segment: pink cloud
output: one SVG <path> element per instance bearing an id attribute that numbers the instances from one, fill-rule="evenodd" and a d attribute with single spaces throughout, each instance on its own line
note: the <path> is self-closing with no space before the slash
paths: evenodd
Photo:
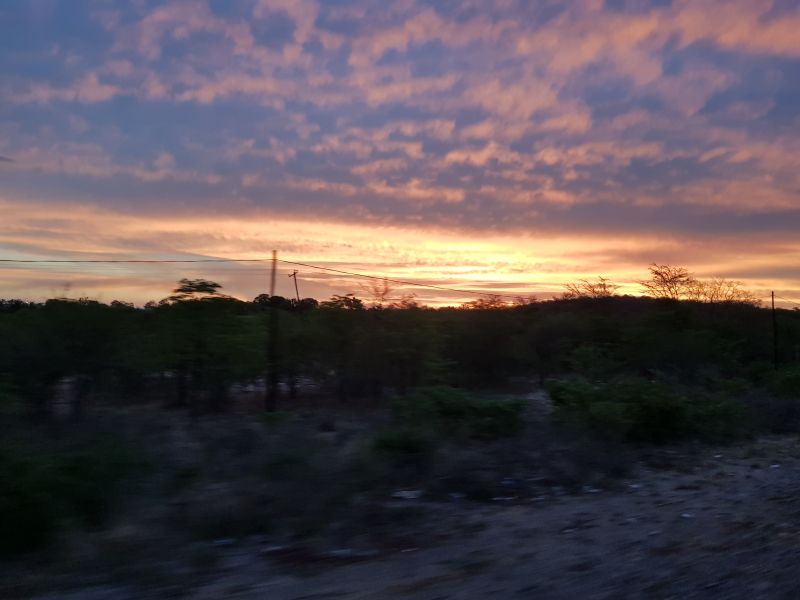
<path id="1" fill-rule="evenodd" d="M 90 72 L 69 86 L 63 87 L 54 87 L 48 84 L 34 84 L 25 92 L 12 94 L 11 99 L 18 103 L 30 103 L 45 104 L 55 101 L 74 101 L 84 103 L 95 103 L 107 101 L 123 92 L 119 87 L 101 82 L 96 73 Z"/>

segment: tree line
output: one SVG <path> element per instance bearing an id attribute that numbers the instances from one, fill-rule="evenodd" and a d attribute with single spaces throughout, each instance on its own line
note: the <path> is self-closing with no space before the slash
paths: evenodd
<path id="1" fill-rule="evenodd" d="M 424 307 L 409 296 L 390 302 L 386 282 L 376 284 L 379 293 L 366 301 L 352 294 L 338 295 L 322 302 L 309 298 L 299 300 L 262 294 L 247 302 L 225 295 L 218 283 L 202 279 L 183 279 L 168 297 L 140 308 L 118 300 L 107 304 L 89 299 L 52 299 L 42 303 L 0 300 L 0 398 L 42 418 L 49 413 L 58 384 L 68 381 L 74 412 L 78 417 L 89 401 L 140 402 L 161 401 L 166 406 L 202 412 L 227 410 L 237 384 L 259 386 L 267 376 L 269 335 L 273 336 L 278 358 L 270 365 L 280 382 L 284 402 L 311 393 L 334 402 L 377 401 L 424 386 L 445 385 L 476 389 L 495 388 L 575 373 L 598 381 L 629 372 L 644 377 L 662 377 L 709 386 L 731 378 L 757 382 L 770 370 L 774 352 L 769 316 L 740 284 L 724 280 L 698 281 L 686 269 L 652 264 L 645 297 L 617 296 L 617 286 L 603 278 L 568 285 L 563 296 L 549 301 L 506 303 L 492 297 L 445 308 Z M 792 365 L 800 351 L 800 311 L 780 311 L 779 362 Z M 271 330 L 269 314 L 279 314 L 279 328 Z"/>

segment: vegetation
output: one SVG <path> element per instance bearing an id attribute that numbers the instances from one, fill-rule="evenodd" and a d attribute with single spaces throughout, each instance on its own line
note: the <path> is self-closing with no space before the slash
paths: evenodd
<path id="1" fill-rule="evenodd" d="M 616 295 L 617 286 L 604 278 L 572 284 L 561 300 L 510 305 L 496 299 L 469 302 L 460 308 L 429 309 L 407 299 L 387 304 L 388 283 L 376 284 L 369 304 L 350 294 L 321 302 L 260 295 L 249 303 L 222 294 L 218 284 L 204 280 L 183 280 L 169 297 L 140 309 L 121 302 L 55 299 L 41 304 L 4 300 L 0 305 L 0 369 L 0 394 L 24 404 L 29 412 L 42 419 L 56 400 L 71 403 L 78 418 L 88 401 L 106 399 L 127 403 L 160 397 L 167 406 L 191 408 L 195 413 L 228 411 L 234 386 L 260 383 L 266 376 L 270 310 L 279 312 L 279 326 L 272 331 L 279 359 L 273 366 L 287 396 L 296 397 L 300 385 L 345 402 L 407 394 L 420 387 L 435 385 L 456 386 L 473 390 L 502 387 L 517 379 L 548 379 L 578 373 L 592 382 L 626 374 L 648 378 L 665 377 L 687 385 L 744 376 L 750 384 L 775 390 L 792 388 L 770 376 L 765 366 L 774 360 L 770 319 L 734 281 L 699 282 L 685 269 L 653 264 L 651 279 L 643 284 L 652 299 Z M 777 316 L 781 332 L 777 360 L 788 368 L 800 353 L 800 314 L 782 309 Z"/>
<path id="2" fill-rule="evenodd" d="M 102 526 L 107 522 L 120 490 L 120 483 L 142 466 L 142 461 L 132 448 L 109 437 L 105 436 L 62 447 L 44 447 L 23 443 L 9 443 L 6 439 L 0 447 L 0 512 L 5 516 L 0 523 L 0 555 L 9 555 L 42 547 L 52 541 L 61 527 L 69 523 L 91 528 Z"/>
<path id="3" fill-rule="evenodd" d="M 408 430 L 421 431 L 428 430 L 437 437 L 450 437 L 480 439 L 494 439 L 519 433 L 522 427 L 522 414 L 526 406 L 525 401 L 502 399 L 489 399 L 446 387 L 422 388 L 413 395 L 397 402 L 395 408 L 396 417 Z"/>
<path id="4" fill-rule="evenodd" d="M 102 527 L 119 504 L 121 484 L 137 473 L 136 436 L 88 437 L 79 433 L 99 410 L 154 410 L 167 423 L 186 417 L 203 440 L 205 454 L 190 464 L 165 441 L 158 448 L 163 473 L 149 482 L 168 513 L 164 521 L 202 537 L 285 531 L 293 533 L 318 531 L 373 493 L 388 494 L 392 485 L 424 486 L 439 493 L 464 493 L 472 499 L 507 495 L 486 477 L 485 460 L 526 472 L 547 453 L 531 453 L 530 400 L 521 398 L 544 383 L 554 407 L 553 425 L 566 436 L 617 451 L 587 451 L 570 485 L 580 486 L 601 455 L 609 472 L 624 473 L 622 444 L 659 444 L 690 440 L 728 442 L 757 432 L 800 432 L 800 311 L 779 310 L 776 319 L 780 332 L 776 355 L 771 334 L 772 316 L 736 283 L 719 280 L 700 282 L 684 269 L 653 264 L 646 297 L 618 296 L 618 286 L 603 278 L 575 282 L 563 297 L 545 302 L 506 303 L 496 298 L 474 301 L 457 308 L 427 309 L 408 296 L 392 302 L 388 282 L 376 281 L 366 302 L 349 293 L 321 302 L 260 295 L 249 303 L 224 295 L 214 281 L 184 279 L 167 299 L 138 308 L 123 302 L 55 299 L 42 303 L 0 300 L 0 429 L 31 433 L 26 443 L 7 435 L 0 444 L 1 551 L 6 556 L 50 545 L 64 529 Z M 200 423 L 224 419 L 232 412 L 253 414 L 250 427 L 221 440 L 206 432 Z M 278 355 L 272 367 L 280 385 L 279 412 L 264 413 L 270 334 Z M 242 490 L 185 507 L 173 497 L 186 491 L 199 499 L 233 476 Z M 355 408 L 372 420 L 353 436 L 336 424 L 340 416 Z M 320 422 L 314 431 L 296 429 L 297 406 Z M 319 504 L 316 522 L 302 508 L 311 496 Z M 150 425 L 144 436 L 155 436 L 159 428 Z"/>
<path id="5" fill-rule="evenodd" d="M 721 395 L 695 389 L 684 389 L 673 384 L 628 376 L 614 379 L 606 383 L 592 384 L 582 380 L 553 382 L 548 388 L 561 417 L 586 428 L 594 435 L 636 442 L 663 443 L 695 438 L 716 441 L 734 439 L 744 431 L 744 404 Z"/>
<path id="6" fill-rule="evenodd" d="M 652 297 L 676 300 L 688 300 L 712 303 L 734 303 L 749 304 L 757 306 L 760 302 L 753 294 L 744 288 L 741 282 L 718 278 L 704 281 L 698 279 L 685 268 L 666 265 L 652 264 L 649 268 L 651 278 L 641 282 L 646 293 Z"/>

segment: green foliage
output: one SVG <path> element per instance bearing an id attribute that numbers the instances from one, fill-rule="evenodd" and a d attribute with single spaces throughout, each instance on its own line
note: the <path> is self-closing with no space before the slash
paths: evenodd
<path id="1" fill-rule="evenodd" d="M 765 330 L 770 321 L 762 309 L 742 304 L 685 302 L 618 296 L 553 301 L 521 306 L 482 302 L 472 308 L 432 309 L 409 305 L 368 308 L 352 295 L 338 296 L 319 305 L 308 299 L 298 303 L 276 296 L 260 296 L 252 303 L 223 297 L 217 284 L 204 280 L 185 280 L 175 289 L 186 298 L 138 309 L 118 302 L 107 305 L 89 300 L 52 300 L 42 304 L 0 301 L 0 385 L 13 394 L 0 390 L 0 404 L 12 397 L 43 419 L 57 387 L 68 397 L 76 389 L 88 408 L 93 401 L 136 402 L 162 398 L 166 404 L 199 412 L 227 410 L 231 405 L 229 394 L 235 384 L 247 384 L 266 376 L 268 315 L 279 314 L 276 371 L 292 398 L 314 388 L 343 402 L 410 394 L 424 385 L 452 385 L 468 389 L 502 389 L 510 383 L 575 374 L 594 382 L 608 382 L 625 374 L 664 378 L 734 396 L 766 389 L 781 396 L 798 395 L 791 368 L 772 376 L 772 344 Z M 472 416 L 447 416 L 443 435 L 481 435 L 495 426 L 496 416 L 479 427 L 462 423 L 480 420 L 484 405 L 475 406 L 462 398 L 454 406 Z M 795 357 L 800 343 L 800 313 L 781 311 L 779 358 L 786 364 Z M 598 420 L 615 409 L 595 406 Z"/>
<path id="2" fill-rule="evenodd" d="M 70 522 L 87 527 L 98 527 L 106 522 L 119 491 L 119 484 L 143 464 L 130 448 L 110 438 L 100 438 L 71 449 L 35 450 L 24 445 L 3 444 L 0 448 L 0 522 L 0 554 L 7 556 L 40 548 L 52 541 L 60 528 Z"/>
<path id="3" fill-rule="evenodd" d="M 222 286 L 215 282 L 203 279 L 190 279 L 184 278 L 179 281 L 178 287 L 173 290 L 173 294 L 166 299 L 165 302 L 182 302 L 194 300 L 209 299 L 223 297 L 219 292 Z"/>
<path id="4" fill-rule="evenodd" d="M 333 295 L 330 300 L 320 303 L 320 307 L 327 309 L 350 310 L 363 310 L 364 306 L 363 301 L 351 294 L 344 295 Z"/>
<path id="5" fill-rule="evenodd" d="M 388 428 L 376 435 L 373 441 L 372 448 L 375 453 L 388 459 L 397 466 L 405 466 L 422 467 L 432 459 L 436 449 L 436 441 L 428 431 L 399 426 L 401 427 Z"/>
<path id="6" fill-rule="evenodd" d="M 633 377 L 621 377 L 604 384 L 592 384 L 584 380 L 549 382 L 548 389 L 561 419 L 581 425 L 593 433 L 607 438 L 649 443 L 663 443 L 690 438 L 724 441 L 743 433 L 743 404 L 699 390 L 683 389 L 674 384 Z"/>
<path id="7" fill-rule="evenodd" d="M 768 387 L 771 392 L 778 397 L 787 398 L 793 398 L 800 402 L 800 367 L 796 366 L 785 367 L 775 371 L 769 378 Z"/>
<path id="8" fill-rule="evenodd" d="M 424 429 L 431 429 L 438 435 L 462 438 L 493 439 L 518 434 L 523 426 L 522 414 L 526 405 L 524 401 L 504 399 L 491 399 L 479 397 L 457 389 L 440 386 L 421 389 L 410 397 L 396 403 L 395 412 L 400 422 Z"/>
<path id="9" fill-rule="evenodd" d="M 290 414 L 286 412 L 282 411 L 276 411 L 272 412 L 268 412 L 264 413 L 259 416 L 259 420 L 264 424 L 268 426 L 276 426 L 281 425 L 287 422 L 290 418 Z"/>
<path id="10" fill-rule="evenodd" d="M 0 373 L 0 417 L 21 414 L 23 405 L 14 387 L 10 382 L 8 377 L 4 377 Z"/>
<path id="11" fill-rule="evenodd" d="M 523 425 L 522 414 L 526 403 L 513 400 L 500 400 L 479 398 L 457 389 L 441 386 L 423 388 L 414 394 L 395 403 L 393 423 L 374 437 L 371 448 L 374 454 L 388 461 L 395 468 L 409 468 L 418 473 L 432 467 L 439 445 L 446 441 L 461 441 L 469 439 L 489 440 L 513 435 L 519 432 Z"/>
<path id="12" fill-rule="evenodd" d="M 609 348 L 590 344 L 583 344 L 574 349 L 569 356 L 569 363 L 575 373 L 584 377 L 591 381 L 601 381 L 606 380 L 621 369 L 621 361 L 615 359 L 612 352 Z"/>

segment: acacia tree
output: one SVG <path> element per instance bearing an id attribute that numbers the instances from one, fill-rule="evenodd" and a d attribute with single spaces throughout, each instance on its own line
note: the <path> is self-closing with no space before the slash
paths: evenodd
<path id="1" fill-rule="evenodd" d="M 382 279 L 374 279 L 364 286 L 364 288 L 370 299 L 372 307 L 382 307 L 386 304 L 395 288 L 386 277 Z"/>
<path id="2" fill-rule="evenodd" d="M 219 292 L 222 287 L 220 284 L 206 279 L 194 279 L 182 278 L 171 295 L 161 302 L 171 303 L 212 298 L 231 298 Z"/>
<path id="3" fill-rule="evenodd" d="M 760 302 L 753 293 L 743 288 L 742 282 L 720 278 L 715 278 L 708 280 L 699 280 L 685 268 L 666 265 L 652 264 L 649 268 L 651 276 L 650 280 L 640 282 L 647 294 L 655 298 L 666 298 L 676 300 L 689 300 L 714 304 L 721 303 L 742 303 L 757 306 Z"/>
<path id="4" fill-rule="evenodd" d="M 350 293 L 345 295 L 333 295 L 330 300 L 321 302 L 319 306 L 322 308 L 348 310 L 364 310 L 364 304 L 362 300 L 354 296 L 354 294 Z"/>
<path id="5" fill-rule="evenodd" d="M 649 280 L 639 282 L 645 289 L 646 294 L 652 297 L 676 300 L 687 298 L 689 296 L 692 289 L 696 288 L 697 281 L 687 269 L 683 267 L 675 267 L 668 265 L 661 265 L 653 263 L 649 268 L 651 276 Z"/>
<path id="6" fill-rule="evenodd" d="M 569 283 L 565 285 L 566 290 L 563 295 L 563 299 L 590 298 L 605 298 L 615 296 L 619 286 L 613 283 L 608 279 L 598 275 L 597 281 L 590 281 L 586 279 L 582 279 L 575 283 Z"/>
<path id="7" fill-rule="evenodd" d="M 495 295 L 487 294 L 485 298 L 479 298 L 475 300 L 465 302 L 461 304 L 460 308 L 464 310 L 492 310 L 505 308 L 509 308 L 509 303 L 504 300 L 499 296 Z"/>
<path id="8" fill-rule="evenodd" d="M 260 354 L 252 349 L 263 346 L 261 338 L 264 328 L 247 319 L 246 304 L 220 292 L 221 284 L 203 279 L 182 279 L 171 295 L 160 302 L 157 311 L 160 339 L 159 349 L 164 355 L 164 364 L 175 374 L 176 392 L 175 408 L 187 406 L 196 411 L 203 407 L 191 397 L 193 391 L 201 393 L 207 409 L 221 410 L 226 406 L 229 384 L 245 372 L 252 373 L 254 360 Z"/>
<path id="9" fill-rule="evenodd" d="M 691 294 L 690 299 L 711 303 L 739 303 L 748 304 L 756 306 L 760 304 L 760 300 L 751 292 L 743 288 L 742 282 L 720 278 L 715 278 L 705 281 L 696 281 L 695 285 L 690 291 Z"/>

